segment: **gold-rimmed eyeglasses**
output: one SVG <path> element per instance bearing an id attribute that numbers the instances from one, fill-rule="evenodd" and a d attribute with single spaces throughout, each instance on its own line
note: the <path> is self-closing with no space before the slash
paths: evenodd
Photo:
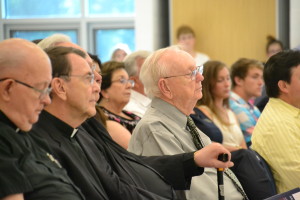
<path id="1" fill-rule="evenodd" d="M 127 79 L 123 78 L 120 78 L 120 79 L 112 81 L 111 80 L 112 84 L 114 82 L 118 82 L 124 85 L 127 85 L 125 84 L 130 83 L 131 87 L 132 88 L 133 88 L 135 84 L 134 80 Z"/>

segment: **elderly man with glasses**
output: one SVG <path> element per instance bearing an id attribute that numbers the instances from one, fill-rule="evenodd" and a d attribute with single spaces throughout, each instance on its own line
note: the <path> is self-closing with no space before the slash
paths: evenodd
<path id="1" fill-rule="evenodd" d="M 150 106 L 141 120 L 137 125 L 134 131 L 130 141 L 128 150 L 136 154 L 146 156 L 171 155 L 180 153 L 191 152 L 202 148 L 211 143 L 210 139 L 202 132 L 196 128 L 192 120 L 189 116 L 191 114 L 196 103 L 202 96 L 202 88 L 201 83 L 205 78 L 202 76 L 203 66 L 197 67 L 192 56 L 185 52 L 175 47 L 171 47 L 159 50 L 148 57 L 141 68 L 140 77 L 144 85 L 147 96 L 153 99 Z M 215 168 L 206 168 L 202 175 L 193 177 L 190 190 L 181 191 L 176 192 L 188 199 L 218 199 L 217 172 Z M 247 199 L 247 196 L 239 182 L 235 176 L 230 170 L 226 170 L 224 175 L 225 195 L 226 199 L 236 200 Z"/>
<path id="2" fill-rule="evenodd" d="M 68 176 L 66 172 L 52 155 L 48 146 L 42 139 L 34 140 L 34 136 L 28 133 L 34 123 L 37 122 L 40 113 L 44 107 L 51 103 L 49 96 L 51 77 L 51 64 L 47 55 L 38 47 L 34 44 L 28 41 L 20 39 L 9 39 L 0 43 L 0 69 L 1 73 L 0 82 L 0 181 L 0 199 L 9 200 L 40 199 L 64 200 L 68 199 L 77 200 L 84 199 L 84 197 Z M 45 148 L 39 148 L 40 145 Z"/>
<path id="3" fill-rule="evenodd" d="M 51 60 L 53 69 L 52 94 L 51 92 L 52 102 L 42 113 L 39 121 L 35 125 L 31 134 L 45 138 L 49 143 L 54 154 L 61 163 L 66 169 L 76 185 L 78 185 L 87 199 L 121 199 L 125 200 L 140 199 L 177 199 L 172 188 L 188 188 L 191 177 L 203 173 L 203 168 L 197 166 L 226 167 L 232 166 L 232 162 L 222 162 L 217 160 L 219 153 L 228 153 L 230 158 L 230 153 L 220 145 L 216 144 L 212 144 L 205 148 L 199 151 L 171 156 L 149 157 L 136 156 L 130 153 L 115 143 L 108 134 L 101 123 L 94 118 L 87 119 L 96 113 L 95 104 L 95 100 L 99 98 L 99 92 L 101 80 L 101 76 L 97 73 L 99 69 L 94 70 L 94 81 L 89 81 L 83 77 L 89 77 L 92 71 L 83 58 L 77 55 L 68 55 L 67 63 L 56 62 L 65 56 L 57 55 L 56 51 L 66 51 L 66 46 L 70 47 L 81 48 L 70 42 L 56 42 L 52 40 L 52 44 L 61 45 L 46 50 Z M 86 61 L 90 64 L 90 59 L 86 56 Z"/>

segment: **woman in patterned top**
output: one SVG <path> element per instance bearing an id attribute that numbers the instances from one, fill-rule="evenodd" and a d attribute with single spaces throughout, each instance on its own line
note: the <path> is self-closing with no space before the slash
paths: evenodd
<path id="1" fill-rule="evenodd" d="M 127 147 L 131 134 L 136 125 L 141 118 L 136 115 L 124 110 L 123 109 L 129 101 L 131 93 L 131 89 L 134 85 L 134 81 L 129 79 L 128 75 L 124 68 L 124 63 L 114 61 L 110 61 L 103 64 L 101 68 L 102 80 L 100 98 L 97 108 L 99 116 L 103 115 L 107 119 L 103 121 L 112 137 L 115 141 L 125 148 Z M 120 124 L 128 130 L 124 130 L 121 126 L 117 128 L 118 124 L 116 123 Z"/>

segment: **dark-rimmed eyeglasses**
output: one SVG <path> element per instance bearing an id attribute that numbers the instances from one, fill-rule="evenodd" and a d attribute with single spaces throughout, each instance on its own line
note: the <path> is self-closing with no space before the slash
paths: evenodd
<path id="1" fill-rule="evenodd" d="M 191 80 L 195 80 L 198 73 L 202 75 L 203 73 L 203 68 L 204 68 L 202 64 L 201 66 L 197 66 L 196 69 L 191 72 L 191 73 L 181 75 L 167 76 L 162 78 L 166 78 L 164 79 L 170 78 L 184 76 L 189 76 Z"/>
<path id="2" fill-rule="evenodd" d="M 43 99 L 44 98 L 48 95 L 49 95 L 52 90 L 52 88 L 48 87 L 42 90 L 40 89 L 38 89 L 28 84 L 18 80 L 11 78 L 4 78 L 0 79 L 0 81 L 4 81 L 8 79 L 11 79 L 17 83 L 18 83 L 31 89 L 32 89 L 37 92 L 40 93 L 39 99 Z"/>
<path id="3" fill-rule="evenodd" d="M 127 85 L 125 84 L 130 83 L 131 87 L 132 88 L 133 88 L 135 84 L 134 80 L 127 79 L 123 78 L 116 80 L 110 82 L 114 83 L 112 82 L 118 82 L 124 85 Z"/>

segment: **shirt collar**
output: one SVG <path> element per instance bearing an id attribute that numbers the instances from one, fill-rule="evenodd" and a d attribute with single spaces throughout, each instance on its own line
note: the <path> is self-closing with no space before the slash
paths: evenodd
<path id="1" fill-rule="evenodd" d="M 159 98 L 154 97 L 151 103 L 151 106 L 157 109 L 162 113 L 173 121 L 181 127 L 186 128 L 187 120 L 187 116 L 184 114 L 174 106 L 171 104 Z"/>
<path id="2" fill-rule="evenodd" d="M 271 104 L 278 104 L 274 106 L 279 107 L 280 107 L 280 106 L 284 108 L 284 110 L 286 110 L 290 112 L 291 112 L 294 117 L 300 117 L 300 109 L 286 102 L 281 99 L 277 98 L 270 98 L 269 101 Z"/>
<path id="3" fill-rule="evenodd" d="M 146 107 L 150 104 L 151 100 L 151 99 L 144 95 L 139 93 L 139 92 L 134 91 L 136 90 L 131 90 L 131 99 L 134 99 L 140 103 L 144 106 Z"/>
<path id="4" fill-rule="evenodd" d="M 41 116 L 43 116 L 47 118 L 47 120 L 51 121 L 51 122 L 65 137 L 69 137 L 71 140 L 77 134 L 78 130 L 77 128 L 74 128 L 64 122 L 51 114 L 48 112 L 44 110 L 43 110 L 41 114 Z"/>
<path id="5" fill-rule="evenodd" d="M 232 91 L 230 93 L 230 98 L 234 101 L 238 102 L 240 104 L 249 104 L 247 102 L 236 93 Z"/>
<path id="6" fill-rule="evenodd" d="M 21 131 L 20 130 L 6 115 L 0 110 L 0 121 L 1 121 L 6 124 L 12 128 L 17 132 Z"/>
<path id="7" fill-rule="evenodd" d="M 232 91 L 231 90 L 230 98 L 231 100 L 237 102 L 239 104 L 251 109 L 252 111 L 255 107 L 255 106 L 248 102 L 247 102 L 236 93 Z"/>

